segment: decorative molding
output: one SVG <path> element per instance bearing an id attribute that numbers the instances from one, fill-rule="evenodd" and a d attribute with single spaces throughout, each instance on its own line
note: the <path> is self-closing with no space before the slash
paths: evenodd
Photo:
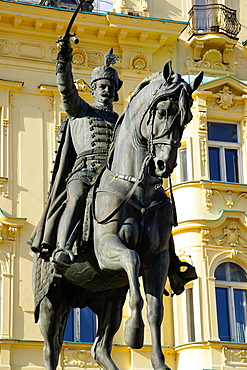
<path id="1" fill-rule="evenodd" d="M 9 124 L 9 120 L 7 119 L 3 119 L 3 125 L 4 135 L 6 136 L 8 132 Z"/>
<path id="2" fill-rule="evenodd" d="M 227 109 L 231 107 L 234 103 L 233 101 L 233 97 L 235 96 L 232 92 L 229 87 L 225 85 L 217 94 L 219 97 L 216 101 L 221 108 L 223 109 Z"/>
<path id="3" fill-rule="evenodd" d="M 237 226 L 235 222 L 231 222 L 223 231 L 223 234 L 219 235 L 220 236 L 211 237 L 213 242 L 218 245 L 220 246 L 224 244 L 228 244 L 231 247 L 236 247 L 237 245 L 241 245 L 241 246 L 246 248 L 247 246 L 247 241 L 241 234 L 240 230 Z"/>
<path id="4" fill-rule="evenodd" d="M 140 3 L 142 10 L 143 11 L 148 11 L 148 2 L 145 0 L 141 0 L 141 5 Z"/>
<path id="5" fill-rule="evenodd" d="M 80 48 L 77 48 L 73 50 L 72 57 L 72 64 L 74 68 L 79 69 L 84 67 L 88 65 L 88 59 L 87 54 L 84 49 Z"/>
<path id="6" fill-rule="evenodd" d="M 53 46 L 55 47 L 50 48 L 49 50 L 49 54 L 50 58 L 52 61 L 56 61 L 56 59 L 58 51 L 57 47 Z"/>
<path id="7" fill-rule="evenodd" d="M 222 348 L 224 359 L 224 363 L 225 365 L 241 367 L 246 368 L 247 360 L 247 350 L 241 349 L 235 349 L 224 347 Z"/>
<path id="8" fill-rule="evenodd" d="M 205 137 L 201 137 L 199 140 L 200 144 L 200 148 L 201 162 L 202 176 L 206 175 L 205 174 L 205 172 L 207 157 L 207 150 L 206 139 Z"/>
<path id="9" fill-rule="evenodd" d="M 4 177 L 0 177 L 0 190 L 2 190 L 2 196 L 6 198 L 10 195 L 9 194 L 8 191 L 4 191 L 4 185 L 8 182 L 8 178 Z"/>
<path id="10" fill-rule="evenodd" d="M 14 96 L 12 92 L 9 92 L 9 105 L 12 109 L 14 106 Z"/>
<path id="11" fill-rule="evenodd" d="M 17 233 L 17 229 L 18 231 L 17 227 L 15 227 L 9 226 L 8 229 L 8 240 L 13 241 L 17 240 L 16 239 Z"/>
<path id="12" fill-rule="evenodd" d="M 204 201 L 206 210 L 208 211 L 212 206 L 212 199 L 213 191 L 210 189 L 204 189 L 205 195 L 205 199 Z"/>
<path id="13" fill-rule="evenodd" d="M 76 367 L 85 368 L 101 368 L 91 356 L 90 351 L 88 350 L 84 350 L 80 349 L 76 350 L 65 347 L 63 351 L 63 364 L 66 366 Z"/>
<path id="14" fill-rule="evenodd" d="M 23 42 L 21 42 L 17 44 L 17 54 L 22 57 L 29 57 L 37 59 L 42 59 L 44 56 L 44 49 L 42 45 L 25 43 Z"/>
<path id="15" fill-rule="evenodd" d="M 6 55 L 10 54 L 11 50 L 11 46 L 8 40 L 1 39 L 0 42 L 0 54 L 4 54 Z"/>
<path id="16" fill-rule="evenodd" d="M 144 54 L 140 53 L 133 55 L 130 61 L 130 69 L 134 70 L 138 73 L 140 73 L 142 71 L 149 71 L 149 63 L 148 59 Z"/>
<path id="17" fill-rule="evenodd" d="M 209 236 L 209 228 L 201 228 L 200 232 L 201 236 L 201 240 L 204 245 L 207 245 L 208 244 L 210 239 Z"/>
<path id="18" fill-rule="evenodd" d="M 215 189 L 205 189 L 205 207 L 208 211 L 212 206 L 212 196 L 214 196 L 218 195 L 224 204 L 226 206 L 230 209 L 234 207 L 241 198 L 247 199 L 247 192 L 243 192 L 238 195 L 237 196 L 235 200 L 233 198 L 233 192 L 231 191 L 227 191 L 225 196 L 223 196 L 222 192 L 219 191 Z"/>
<path id="19" fill-rule="evenodd" d="M 206 130 L 207 128 L 207 112 L 203 111 L 199 111 L 197 114 L 198 122 L 200 131 L 201 130 Z"/>
<path id="20" fill-rule="evenodd" d="M 97 52 L 88 52 L 87 55 L 87 60 L 88 66 L 94 67 L 99 66 L 104 64 L 104 58 L 102 54 Z"/>
<path id="21" fill-rule="evenodd" d="M 212 76 L 217 75 L 217 76 L 222 75 L 228 74 L 235 75 L 236 68 L 237 62 L 236 62 L 231 65 L 227 65 L 223 64 L 222 56 L 220 52 L 215 49 L 211 49 L 204 53 L 202 60 L 196 61 L 195 61 L 191 58 L 187 58 L 186 61 L 186 69 L 188 73 L 196 73 L 200 70 L 203 70 L 206 75 Z"/>
<path id="22" fill-rule="evenodd" d="M 75 83 L 75 85 L 78 91 L 80 91 L 87 92 L 85 91 L 91 92 L 91 89 L 89 85 L 82 79 L 79 79 L 74 81 Z"/>
<path id="23" fill-rule="evenodd" d="M 48 97 L 48 111 L 53 111 L 54 105 L 54 96 L 50 96 L 52 97 Z"/>

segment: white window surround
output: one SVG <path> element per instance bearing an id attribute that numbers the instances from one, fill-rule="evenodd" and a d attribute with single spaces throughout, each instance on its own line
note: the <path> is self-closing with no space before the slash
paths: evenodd
<path id="1" fill-rule="evenodd" d="M 238 122 L 228 121 L 224 121 L 212 119 L 208 119 L 208 122 L 223 124 L 233 124 L 237 126 L 237 135 L 238 139 L 237 142 L 228 142 L 222 141 L 208 140 L 207 145 L 208 149 L 210 147 L 220 148 L 220 165 L 221 181 L 223 181 L 227 182 L 226 175 L 225 151 L 225 149 L 236 149 L 238 154 L 238 174 L 239 176 L 238 183 L 242 183 L 243 181 L 243 177 L 242 158 L 241 145 L 242 147 L 240 132 L 240 125 Z M 208 160 L 208 168 L 209 180 L 210 178 L 210 163 Z"/>

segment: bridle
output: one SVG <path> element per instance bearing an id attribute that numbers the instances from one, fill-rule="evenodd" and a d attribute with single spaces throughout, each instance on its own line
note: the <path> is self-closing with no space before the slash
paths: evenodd
<path id="1" fill-rule="evenodd" d="M 140 127 L 143 122 L 145 116 L 149 111 L 149 117 L 146 125 L 150 127 L 148 140 L 147 141 L 147 147 L 148 155 L 144 159 L 139 172 L 137 178 L 130 176 L 125 175 L 113 174 L 113 181 L 118 178 L 124 179 L 129 182 L 133 182 L 133 185 L 129 191 L 126 195 L 121 196 L 121 200 L 117 207 L 106 217 L 100 221 L 96 216 L 95 211 L 95 203 L 96 195 L 99 191 L 104 192 L 110 192 L 107 190 L 100 190 L 98 189 L 101 177 L 105 169 L 111 172 L 109 168 L 105 167 L 101 172 L 96 181 L 94 187 L 92 201 L 92 213 L 94 221 L 99 224 L 104 224 L 111 220 L 114 215 L 128 202 L 129 202 L 131 197 L 134 193 L 137 188 L 142 182 L 144 178 L 145 171 L 151 161 L 155 156 L 155 145 L 159 144 L 168 145 L 172 147 L 179 148 L 181 144 L 180 140 L 170 139 L 165 139 L 161 137 L 154 138 L 154 128 L 155 108 L 160 100 L 155 103 L 157 104 L 150 104 L 149 108 L 145 112 L 141 120 Z M 177 222 L 176 209 L 172 189 L 171 177 L 169 175 L 169 185 L 170 189 L 171 201 L 173 209 L 174 226 L 177 226 Z M 173 101 L 166 96 L 175 107 L 176 107 L 177 111 L 176 115 L 173 118 L 169 128 L 167 132 L 172 130 L 172 128 L 180 113 L 178 105 Z M 110 155 L 113 155 L 114 146 L 112 147 Z M 159 186 L 154 189 L 156 190 L 162 186 L 162 181 Z M 119 193 L 113 193 L 119 196 Z M 161 205 L 161 202 L 158 203 Z M 132 200 L 132 204 L 134 203 Z"/>

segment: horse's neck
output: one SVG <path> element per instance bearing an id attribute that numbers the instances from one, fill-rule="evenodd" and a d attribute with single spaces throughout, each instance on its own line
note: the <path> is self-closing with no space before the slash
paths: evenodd
<path id="1" fill-rule="evenodd" d="M 137 146 L 135 142 L 136 130 L 133 126 L 134 122 L 130 122 L 130 120 L 124 119 L 118 132 L 115 144 L 114 153 L 111 167 L 111 171 L 116 174 L 126 175 L 134 177 L 137 177 L 139 173 L 145 158 L 148 154 L 146 149 Z"/>

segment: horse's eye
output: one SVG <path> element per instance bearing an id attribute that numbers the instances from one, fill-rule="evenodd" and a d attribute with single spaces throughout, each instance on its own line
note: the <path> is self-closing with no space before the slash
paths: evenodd
<path id="1" fill-rule="evenodd" d="M 166 114 L 166 110 L 160 109 L 157 110 L 157 115 L 159 119 L 160 119 L 164 118 Z"/>

